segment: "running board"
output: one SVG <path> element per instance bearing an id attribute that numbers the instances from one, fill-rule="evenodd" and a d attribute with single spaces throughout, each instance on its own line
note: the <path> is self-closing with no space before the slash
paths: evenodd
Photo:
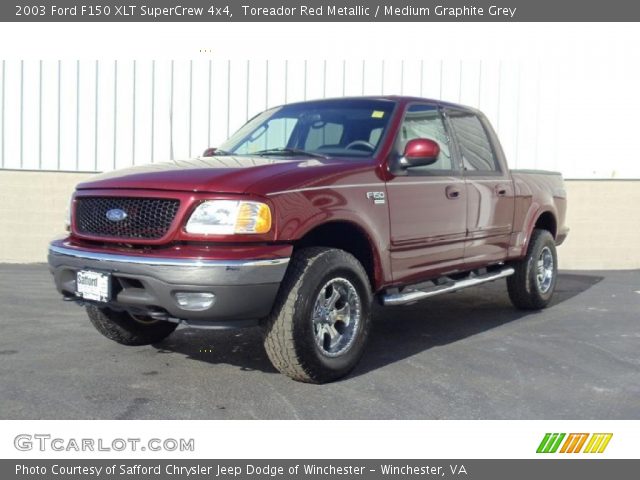
<path id="1" fill-rule="evenodd" d="M 384 306 L 394 306 L 410 304 L 424 299 L 474 286 L 504 278 L 514 274 L 514 269 L 511 267 L 507 267 L 497 272 L 491 272 L 478 276 L 457 281 L 440 286 L 434 286 L 433 288 L 421 290 L 413 290 L 390 294 L 382 295 L 382 302 Z"/>

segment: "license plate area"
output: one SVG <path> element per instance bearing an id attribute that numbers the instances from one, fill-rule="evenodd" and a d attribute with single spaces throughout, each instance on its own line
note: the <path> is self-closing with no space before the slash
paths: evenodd
<path id="1" fill-rule="evenodd" d="M 111 275 L 107 273 L 99 272 L 88 270 L 82 270 L 77 272 L 76 277 L 76 295 L 84 299 L 101 302 L 108 302 L 111 298 Z"/>

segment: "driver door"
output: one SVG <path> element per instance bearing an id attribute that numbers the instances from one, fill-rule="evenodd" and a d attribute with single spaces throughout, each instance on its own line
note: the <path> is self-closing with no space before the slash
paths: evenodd
<path id="1" fill-rule="evenodd" d="M 391 258 L 394 280 L 403 283 L 417 282 L 427 278 L 457 271 L 463 264 L 467 216 L 466 193 L 465 184 L 460 167 L 450 145 L 450 137 L 446 122 L 437 106 L 426 104 L 412 104 L 407 108 L 397 137 L 395 155 L 396 159 L 401 156 L 407 141 L 416 138 L 426 138 L 436 141 L 440 147 L 440 153 L 435 163 L 425 166 L 406 168 L 387 183 L 387 194 L 389 202 L 391 230 Z"/>

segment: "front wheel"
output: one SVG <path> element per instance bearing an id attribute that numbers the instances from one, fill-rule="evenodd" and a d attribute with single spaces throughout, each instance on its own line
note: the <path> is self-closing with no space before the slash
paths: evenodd
<path id="1" fill-rule="evenodd" d="M 355 367 L 363 352 L 369 334 L 372 297 L 369 281 L 365 270 L 356 258 L 343 250 L 324 248 L 306 248 L 295 253 L 272 313 L 266 322 L 264 346 L 272 364 L 282 373 L 298 381 L 313 383 L 322 383 L 338 379 L 346 375 Z"/>
<path id="2" fill-rule="evenodd" d="M 520 309 L 533 310 L 545 308 L 552 298 L 555 288 L 557 276 L 557 256 L 555 244 L 553 237 L 549 231 L 540 229 L 535 229 L 532 234 L 527 253 L 525 258 L 513 264 L 515 271 L 513 275 L 507 278 L 508 293 L 513 305 Z"/>
<path id="3" fill-rule="evenodd" d="M 131 346 L 147 345 L 159 342 L 171 334 L 176 329 L 177 324 L 164 321 L 155 320 L 144 317 L 135 317 L 126 312 L 112 310 L 91 305 L 86 307 L 87 313 L 92 324 L 102 335 L 120 344 Z"/>

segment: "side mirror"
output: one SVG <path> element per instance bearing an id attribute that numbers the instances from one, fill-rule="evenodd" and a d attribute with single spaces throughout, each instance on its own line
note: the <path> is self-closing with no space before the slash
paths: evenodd
<path id="1" fill-rule="evenodd" d="M 202 157 L 210 157 L 214 156 L 217 149 L 214 147 L 209 147 L 203 152 Z"/>
<path id="2" fill-rule="evenodd" d="M 405 168 L 430 165 L 436 162 L 440 152 L 440 148 L 437 142 L 430 139 L 422 138 L 416 138 L 408 141 L 405 147 L 404 153 L 400 161 L 401 168 Z"/>

